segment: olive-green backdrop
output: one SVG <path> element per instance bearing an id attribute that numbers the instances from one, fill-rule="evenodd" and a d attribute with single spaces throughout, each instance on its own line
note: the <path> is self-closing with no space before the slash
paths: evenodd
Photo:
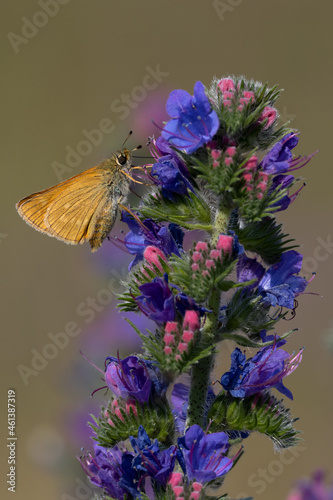
<path id="1" fill-rule="evenodd" d="M 1 154 L 2 158 L 0 247 L 2 296 L 1 389 L 1 498 L 14 498 L 7 490 L 7 389 L 15 389 L 17 399 L 16 500 L 79 500 L 91 498 L 92 494 L 76 459 L 81 447 L 91 448 L 86 423 L 89 413 L 96 413 L 106 396 L 102 390 L 90 399 L 91 392 L 102 385 L 101 376 L 81 355 L 79 351 L 101 367 L 106 354 L 128 354 L 140 345 L 115 309 L 114 294 L 131 258 L 108 241 L 97 254 L 90 254 L 89 245 L 73 247 L 38 233 L 24 223 L 15 211 L 15 203 L 22 197 L 50 186 L 96 164 L 120 146 L 131 128 L 135 132 L 129 143 L 132 148 L 157 131 L 150 119 L 160 124 L 165 117 L 164 106 L 168 93 L 178 87 L 192 92 L 194 83 L 199 79 L 208 86 L 213 76 L 242 75 L 286 89 L 278 103 L 282 121 L 293 120 L 293 126 L 302 131 L 296 154 L 309 154 L 318 149 L 319 153 L 302 172 L 308 184 L 289 210 L 279 216 L 306 256 L 303 275 L 318 274 L 308 289 L 316 295 L 301 295 L 295 320 L 280 325 L 280 331 L 299 327 L 288 345 L 290 351 L 305 345 L 304 360 L 298 369 L 285 383 L 295 394 L 290 406 L 293 414 L 302 418 L 297 424 L 304 440 L 296 450 L 278 455 L 265 437 L 253 435 L 245 443 L 246 453 L 236 468 L 228 475 L 224 489 L 233 499 L 242 494 L 258 499 L 283 500 L 295 479 L 321 466 L 332 475 L 333 350 L 328 346 L 333 334 L 332 285 L 332 75 L 332 3 L 328 1 L 206 0 L 117 0 L 2 0 Z M 230 346 L 225 346 L 216 368 L 216 378 L 229 367 Z M 118 222 L 114 232 L 121 238 L 121 226 Z"/>

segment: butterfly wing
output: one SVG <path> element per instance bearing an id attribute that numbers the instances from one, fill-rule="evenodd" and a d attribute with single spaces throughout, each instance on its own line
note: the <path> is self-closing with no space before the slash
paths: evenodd
<path id="1" fill-rule="evenodd" d="M 71 244 L 78 244 L 90 239 L 94 231 L 98 215 L 110 198 L 109 184 L 112 176 L 111 172 L 97 167 L 93 167 L 57 185 L 45 190 L 31 195 L 21 200 L 17 205 L 17 209 L 22 218 L 30 225 L 36 229 L 49 235 Z"/>

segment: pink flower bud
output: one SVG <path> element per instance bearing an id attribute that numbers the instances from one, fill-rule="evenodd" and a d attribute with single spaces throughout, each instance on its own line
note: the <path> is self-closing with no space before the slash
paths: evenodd
<path id="1" fill-rule="evenodd" d="M 267 182 L 265 183 L 267 184 L 269 177 L 269 175 L 265 172 L 259 172 L 259 176 L 263 182 Z"/>
<path id="2" fill-rule="evenodd" d="M 265 190 L 266 192 L 267 187 L 267 183 L 265 182 L 260 182 L 257 187 L 260 190 L 264 192 Z"/>
<path id="3" fill-rule="evenodd" d="M 192 272 L 193 271 L 195 272 L 199 270 L 199 264 L 197 263 L 195 263 L 191 265 Z"/>
<path id="4" fill-rule="evenodd" d="M 221 259 L 222 253 L 221 255 L 221 251 L 222 250 L 212 249 L 210 253 L 210 257 L 215 260 L 217 260 Z"/>
<path id="5" fill-rule="evenodd" d="M 231 106 L 231 100 L 225 99 L 223 101 L 223 105 L 228 108 L 232 107 Z"/>
<path id="6" fill-rule="evenodd" d="M 181 360 L 181 356 L 182 355 L 178 354 L 175 356 L 175 360 L 177 361 Z"/>
<path id="7" fill-rule="evenodd" d="M 228 166 L 233 163 L 233 161 L 231 157 L 227 157 L 224 159 L 224 163 Z"/>
<path id="8" fill-rule="evenodd" d="M 190 494 L 190 499 L 197 500 L 200 498 L 200 492 L 197 492 L 195 491 Z"/>
<path id="9" fill-rule="evenodd" d="M 124 419 L 124 418 L 120 410 L 120 408 L 116 408 L 114 414 L 115 412 L 115 414 L 123 423 Z"/>
<path id="10" fill-rule="evenodd" d="M 236 147 L 232 146 L 230 146 L 226 148 L 226 155 L 230 156 L 228 157 L 233 157 L 235 155 L 236 151 Z"/>
<path id="11" fill-rule="evenodd" d="M 208 277 L 210 274 L 208 270 L 203 270 L 202 273 L 203 278 L 204 277 Z"/>
<path id="12" fill-rule="evenodd" d="M 217 85 L 219 89 L 223 92 L 227 92 L 234 91 L 235 89 L 235 85 L 232 79 L 224 78 L 220 80 Z"/>
<path id="13" fill-rule="evenodd" d="M 219 161 L 215 160 L 213 162 L 213 168 L 217 168 L 220 164 Z"/>
<path id="14" fill-rule="evenodd" d="M 182 338 L 184 341 L 184 342 L 188 343 L 193 340 L 194 334 L 192 331 L 188 330 L 184 330 L 182 337 Z"/>
<path id="15" fill-rule="evenodd" d="M 201 252 L 195 251 L 192 256 L 192 259 L 194 263 L 199 261 L 202 262 L 204 261 L 202 260 L 204 260 L 202 255 Z"/>
<path id="16" fill-rule="evenodd" d="M 200 328 L 200 325 L 199 314 L 197 311 L 193 310 L 187 310 L 184 317 L 183 326 L 184 330 L 186 329 L 190 330 L 194 332 Z"/>
<path id="17" fill-rule="evenodd" d="M 183 343 L 181 341 L 178 345 L 178 348 L 179 352 L 184 353 L 182 352 L 187 352 L 188 348 L 188 344 L 187 343 Z"/>
<path id="18" fill-rule="evenodd" d="M 251 91 L 244 91 L 243 94 L 244 98 L 246 98 L 248 100 L 253 100 L 254 102 L 255 98 L 255 94 Z"/>
<path id="19" fill-rule="evenodd" d="M 183 478 L 182 474 L 178 472 L 173 472 L 171 475 L 170 480 L 169 478 L 168 484 L 172 486 L 172 487 L 177 486 L 182 482 Z"/>
<path id="20" fill-rule="evenodd" d="M 249 183 L 252 179 L 253 178 L 252 173 L 247 173 L 249 174 L 244 174 L 243 176 L 245 180 L 245 181 Z"/>
<path id="21" fill-rule="evenodd" d="M 214 269 L 215 268 L 215 264 L 214 260 L 210 259 L 208 259 L 205 261 L 205 265 L 207 269 L 212 269 L 212 268 Z"/>
<path id="22" fill-rule="evenodd" d="M 178 326 L 177 322 L 168 321 L 165 326 L 165 331 L 166 333 L 171 334 L 173 332 L 178 333 Z"/>
<path id="23" fill-rule="evenodd" d="M 164 349 L 164 353 L 167 355 L 170 355 L 172 352 L 172 348 L 170 346 L 166 346 Z"/>
<path id="24" fill-rule="evenodd" d="M 184 490 L 183 486 L 175 486 L 173 489 L 173 491 L 177 497 L 183 493 L 184 491 Z"/>
<path id="25" fill-rule="evenodd" d="M 218 160 L 221 156 L 221 150 L 220 150 L 215 149 L 211 151 L 211 153 L 213 160 Z"/>
<path id="26" fill-rule="evenodd" d="M 208 249 L 208 245 L 207 242 L 200 241 L 196 244 L 195 249 L 197 251 L 206 251 L 207 253 Z"/>
<path id="27" fill-rule="evenodd" d="M 276 120 L 277 114 L 276 110 L 273 108 L 269 106 L 265 107 L 259 119 L 259 122 L 263 122 L 263 121 L 267 120 L 266 125 L 265 123 L 264 129 L 266 129 L 270 127 L 274 122 Z"/>
<path id="28" fill-rule="evenodd" d="M 261 200 L 263 197 L 263 193 L 262 192 L 258 192 L 256 196 L 258 200 Z"/>
<path id="29" fill-rule="evenodd" d="M 201 483 L 196 482 L 195 481 L 192 485 L 193 490 L 196 491 L 200 492 L 203 486 Z"/>
<path id="30" fill-rule="evenodd" d="M 225 256 L 227 254 L 231 255 L 233 248 L 234 237 L 230 236 L 221 234 L 219 237 L 216 247 L 218 250 L 222 250 Z"/>
<path id="31" fill-rule="evenodd" d="M 168 262 L 163 252 L 158 248 L 154 246 L 148 246 L 145 250 L 143 254 L 144 257 L 147 262 L 154 265 L 162 272 L 163 272 L 163 268 L 161 263 L 160 260 L 161 258 L 164 262 Z"/>
<path id="32" fill-rule="evenodd" d="M 130 410 L 131 408 L 133 413 L 137 418 L 137 409 L 135 404 L 134 401 L 132 401 L 128 400 L 126 403 L 126 413 L 129 414 L 130 414 Z"/>
<path id="33" fill-rule="evenodd" d="M 244 107 L 244 104 L 242 103 L 238 105 L 237 108 L 238 111 L 242 111 Z"/>
<path id="34" fill-rule="evenodd" d="M 245 170 L 248 171 L 252 171 L 256 169 L 258 160 L 258 157 L 254 155 L 255 156 L 250 157 L 249 159 L 244 166 Z"/>
<path id="35" fill-rule="evenodd" d="M 165 334 L 163 338 L 164 342 L 167 346 L 175 343 L 175 336 L 171 334 Z"/>

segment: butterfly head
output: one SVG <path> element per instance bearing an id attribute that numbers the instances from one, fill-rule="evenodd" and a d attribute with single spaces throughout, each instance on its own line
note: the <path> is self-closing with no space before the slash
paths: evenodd
<path id="1" fill-rule="evenodd" d="M 126 148 L 124 148 L 120 150 L 115 154 L 115 160 L 117 165 L 121 170 L 125 169 L 129 169 L 131 167 L 132 157 L 131 151 Z"/>

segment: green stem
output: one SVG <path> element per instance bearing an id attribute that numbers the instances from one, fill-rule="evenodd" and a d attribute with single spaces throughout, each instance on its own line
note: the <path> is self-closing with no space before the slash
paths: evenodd
<path id="1" fill-rule="evenodd" d="M 205 411 L 207 393 L 210 382 L 210 375 L 214 365 L 214 353 L 209 356 L 205 357 L 192 367 L 191 376 L 191 382 L 186 427 L 196 424 L 204 427 Z M 215 286 L 211 293 L 208 303 L 208 307 L 212 312 L 208 314 L 203 328 L 201 334 L 207 346 L 211 345 L 214 341 L 218 327 L 221 291 Z M 218 209 L 216 213 L 211 239 L 211 244 L 215 245 L 218 239 L 219 235 L 227 230 L 230 214 L 229 210 L 224 209 Z"/>

